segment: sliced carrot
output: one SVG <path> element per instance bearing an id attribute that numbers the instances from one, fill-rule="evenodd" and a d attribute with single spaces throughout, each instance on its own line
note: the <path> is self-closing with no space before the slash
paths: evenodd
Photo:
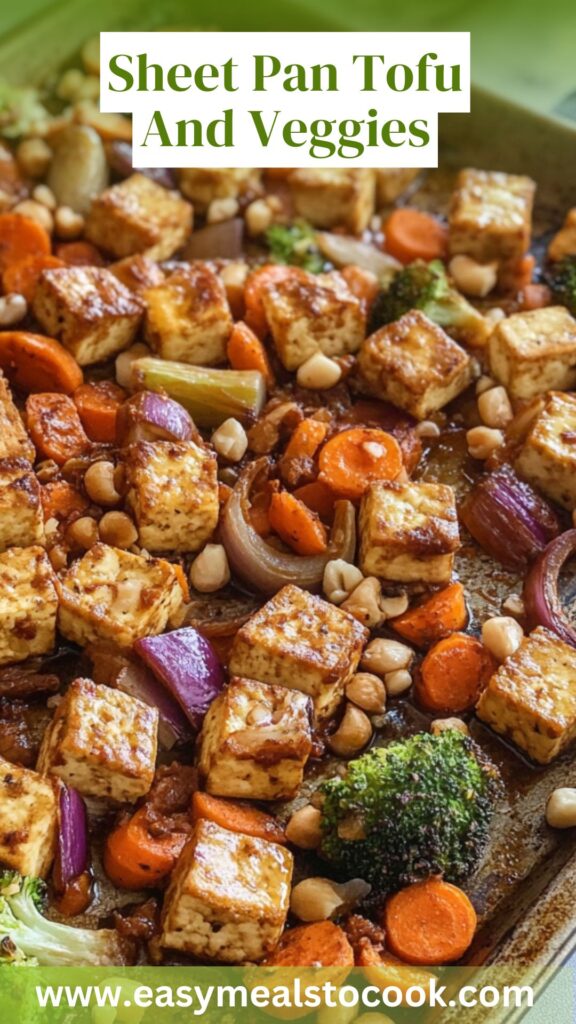
<path id="1" fill-rule="evenodd" d="M 386 904 L 384 916 L 387 943 L 392 952 L 401 959 L 411 964 L 432 966 L 453 963 L 462 957 L 473 940 L 477 924 L 477 917 L 473 906 L 466 894 L 455 885 L 433 878 L 407 887 L 391 897 Z"/>
<path id="2" fill-rule="evenodd" d="M 473 707 L 497 666 L 491 655 L 479 640 L 461 632 L 456 632 L 437 642 L 426 655 L 420 667 L 420 674 L 416 688 L 416 694 L 419 701 L 426 709 L 436 712 L 461 712 Z"/>
<path id="3" fill-rule="evenodd" d="M 394 985 L 405 997 L 409 988 L 417 986 L 426 991 L 436 979 L 436 975 L 421 968 L 412 967 L 386 952 L 378 948 L 367 938 L 362 938 L 360 942 L 355 964 L 363 969 L 363 975 L 369 983 L 382 990 Z"/>
<path id="4" fill-rule="evenodd" d="M 62 243 L 55 246 L 55 255 L 68 266 L 104 266 L 104 260 L 98 249 L 93 245 L 86 241 L 78 241 L 74 242 Z"/>
<path id="5" fill-rule="evenodd" d="M 120 887 L 128 889 L 136 889 L 154 886 L 171 872 L 189 837 L 186 833 L 173 832 L 160 836 L 152 836 L 147 828 L 145 807 L 141 807 L 132 817 L 113 830 L 107 838 L 104 853 L 104 868 L 109 878 Z"/>
<path id="6" fill-rule="evenodd" d="M 116 426 L 118 412 L 126 396 L 122 388 L 112 381 L 100 381 L 83 384 L 74 391 L 73 398 L 78 410 L 82 424 L 91 441 L 103 443 L 113 443 L 116 439 Z"/>
<path id="7" fill-rule="evenodd" d="M 380 430 L 359 427 L 343 431 L 329 440 L 321 450 L 319 459 L 320 479 L 337 495 L 354 500 L 360 498 L 373 481 L 393 481 L 402 470 L 402 453 L 398 443 L 392 435 Z"/>
<path id="8" fill-rule="evenodd" d="M 2 285 L 5 293 L 18 293 L 24 296 L 28 303 L 32 303 L 40 274 L 47 269 L 56 269 L 65 266 L 64 262 L 55 256 L 42 254 L 35 254 L 8 265 L 2 275 Z"/>
<path id="9" fill-rule="evenodd" d="M 240 370 L 257 370 L 263 374 L 269 387 L 274 385 L 274 375 L 266 352 L 261 340 L 246 323 L 239 321 L 233 326 L 227 345 L 227 357 L 233 369 Z"/>
<path id="10" fill-rule="evenodd" d="M 65 885 L 62 891 L 57 892 L 54 904 L 59 913 L 66 917 L 75 916 L 84 912 L 89 905 L 92 899 L 92 876 L 86 871 Z"/>
<path id="11" fill-rule="evenodd" d="M 327 485 L 321 481 L 318 480 L 299 487 L 293 492 L 294 496 L 304 503 L 308 508 L 319 515 L 322 519 L 331 521 L 334 513 L 335 495 Z"/>
<path id="12" fill-rule="evenodd" d="M 285 491 L 272 494 L 269 511 L 269 521 L 272 528 L 294 551 L 301 555 L 314 555 L 323 553 L 327 548 L 326 530 L 318 516 L 292 494 Z"/>
<path id="13" fill-rule="evenodd" d="M 195 791 L 192 797 L 192 820 L 207 819 L 231 831 L 263 839 L 282 844 L 286 842 L 284 830 L 278 820 L 271 815 L 255 808 L 246 803 L 215 797 L 203 792 Z"/>
<path id="14" fill-rule="evenodd" d="M 515 285 L 517 289 L 522 290 L 532 283 L 532 279 L 536 263 L 535 257 L 530 254 L 526 254 L 519 262 L 515 274 Z"/>
<path id="15" fill-rule="evenodd" d="M 545 307 L 551 304 L 552 296 L 550 289 L 546 284 L 528 283 L 522 290 L 520 298 L 522 310 L 529 311 Z"/>
<path id="16" fill-rule="evenodd" d="M 393 211 L 386 223 L 384 249 L 401 262 L 406 264 L 418 259 L 429 261 L 443 258 L 447 255 L 448 229 L 430 214 L 409 208 L 401 208 Z"/>
<path id="17" fill-rule="evenodd" d="M 268 332 L 268 324 L 262 299 L 262 291 L 270 284 L 301 274 L 300 268 L 279 264 L 267 264 L 249 274 L 246 281 L 244 295 L 246 312 L 245 319 L 246 324 L 254 331 L 259 338 L 264 338 Z"/>
<path id="18" fill-rule="evenodd" d="M 451 633 L 463 630 L 466 626 L 468 619 L 464 588 L 459 582 L 455 582 L 426 598 L 423 602 L 390 621 L 389 624 L 405 639 L 419 646 L 427 646 Z"/>
<path id="19" fill-rule="evenodd" d="M 333 966 L 350 967 L 354 966 L 354 953 L 346 935 L 342 928 L 330 921 L 324 921 L 297 927 L 285 932 L 275 950 L 263 961 L 266 966 L 290 967 L 307 966 L 319 966 L 324 967 Z"/>
<path id="20" fill-rule="evenodd" d="M 13 385 L 27 393 L 52 391 L 70 394 L 83 383 L 82 371 L 73 357 L 59 342 L 49 337 L 24 331 L 1 331 L 0 336 L 0 367 Z"/>
<path id="21" fill-rule="evenodd" d="M 62 465 L 70 458 L 81 455 L 90 448 L 90 442 L 84 430 L 76 407 L 72 399 L 65 395 L 50 393 L 42 393 L 29 396 L 26 402 L 26 417 L 29 434 L 37 450 L 43 457 L 53 459 L 58 465 Z"/>
<path id="22" fill-rule="evenodd" d="M 284 453 L 285 458 L 312 458 L 325 438 L 329 428 L 326 423 L 312 418 L 308 418 L 301 421 L 296 427 L 291 436 Z"/>
<path id="23" fill-rule="evenodd" d="M 46 521 L 50 519 L 64 520 L 74 512 L 83 512 L 89 505 L 88 499 L 70 483 L 63 480 L 54 480 L 42 486 L 41 499 L 44 517 Z"/>
<path id="24" fill-rule="evenodd" d="M 10 264 L 18 262 L 30 256 L 48 256 L 51 251 L 51 244 L 50 237 L 44 228 L 36 221 L 20 214 L 8 212 L 0 215 L 0 270 L 2 274 Z"/>
<path id="25" fill-rule="evenodd" d="M 370 271 L 353 265 L 342 268 L 341 274 L 345 279 L 351 292 L 359 301 L 364 312 L 367 313 L 372 305 L 380 289 L 380 285 L 377 276 Z"/>

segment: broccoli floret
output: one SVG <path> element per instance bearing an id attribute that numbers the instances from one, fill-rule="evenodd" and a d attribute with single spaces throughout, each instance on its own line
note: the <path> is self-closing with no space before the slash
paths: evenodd
<path id="1" fill-rule="evenodd" d="M 443 263 L 438 259 L 428 263 L 417 261 L 405 267 L 396 274 L 387 290 L 381 292 L 374 303 L 370 320 L 370 332 L 395 321 L 411 310 L 419 310 L 457 339 L 465 343 L 478 344 L 485 338 L 487 331 L 485 318 L 449 283 Z"/>
<path id="2" fill-rule="evenodd" d="M 553 293 L 555 301 L 565 306 L 572 314 L 576 316 L 576 254 L 566 256 L 551 267 L 546 276 L 547 282 Z"/>
<path id="3" fill-rule="evenodd" d="M 0 80 L 0 135 L 9 138 L 17 138 L 32 131 L 34 126 L 45 123 L 49 118 L 48 112 L 42 104 L 36 91 L 32 88 L 15 86 Z"/>
<path id="4" fill-rule="evenodd" d="M 320 788 L 323 795 L 321 853 L 344 878 L 361 877 L 372 884 L 375 894 L 384 894 L 435 874 L 442 874 L 448 881 L 459 882 L 466 878 L 476 866 L 487 842 L 494 801 L 498 791 L 497 771 L 483 759 L 471 740 L 457 730 L 448 730 L 436 735 L 422 733 L 383 748 L 374 749 L 348 764 L 346 775 L 326 781 Z M 360 838 L 342 838 L 353 833 Z"/>
<path id="5" fill-rule="evenodd" d="M 103 966 L 127 963 L 128 946 L 118 933 L 111 929 L 90 930 L 73 927 L 49 920 L 39 911 L 44 901 L 45 885 L 40 879 L 21 876 L 13 872 L 5 872 L 0 877 L 0 960 L 4 965 L 83 966 Z"/>
<path id="6" fill-rule="evenodd" d="M 325 261 L 317 246 L 314 231 L 305 221 L 296 221 L 290 225 L 273 224 L 266 232 L 265 238 L 270 251 L 270 255 L 274 262 L 297 266 L 312 273 L 320 273 L 325 267 Z"/>

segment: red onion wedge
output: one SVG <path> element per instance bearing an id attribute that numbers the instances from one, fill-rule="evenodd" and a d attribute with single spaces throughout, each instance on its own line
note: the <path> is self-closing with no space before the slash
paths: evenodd
<path id="1" fill-rule="evenodd" d="M 136 641 L 134 648 L 156 677 L 162 682 L 179 704 L 188 720 L 195 729 L 199 729 L 208 707 L 224 686 L 225 678 L 223 668 L 211 643 L 192 627 L 186 627 L 159 636 L 147 637 Z"/>
<path id="2" fill-rule="evenodd" d="M 510 466 L 504 465 L 481 479 L 473 488 L 460 509 L 461 518 L 468 530 L 484 550 L 502 563 L 522 572 L 560 531 L 560 524 L 556 513 L 548 502 L 527 483 L 519 479 Z"/>
<path id="3" fill-rule="evenodd" d="M 178 743 L 182 743 L 191 739 L 192 733 L 187 719 L 179 705 L 143 664 L 129 663 L 120 669 L 114 684 L 118 689 L 140 700 L 150 706 L 157 708 L 159 713 L 158 738 L 161 746 L 168 751 Z"/>
<path id="4" fill-rule="evenodd" d="M 330 560 L 340 558 L 353 563 L 356 543 L 356 527 L 354 506 L 349 501 L 337 501 L 329 546 L 325 554 L 313 556 L 301 556 L 282 552 L 268 544 L 255 530 L 249 521 L 250 493 L 253 482 L 259 474 L 267 472 L 271 466 L 269 460 L 265 457 L 253 461 L 240 476 L 232 494 L 226 504 L 221 523 L 221 537 L 231 568 L 248 585 L 266 594 L 274 594 L 289 582 L 304 588 L 312 589 L 321 583 L 326 563 Z"/>
<path id="5" fill-rule="evenodd" d="M 539 625 L 547 627 L 566 643 L 576 647 L 576 630 L 564 613 L 558 590 L 558 583 L 561 570 L 567 561 L 576 554 L 576 529 L 571 529 L 562 534 L 550 543 L 533 564 L 529 571 L 524 584 L 524 600 L 528 625 L 531 630 Z"/>
<path id="6" fill-rule="evenodd" d="M 59 826 L 56 868 L 59 883 L 64 887 L 70 882 L 82 874 L 88 868 L 89 854 L 87 815 L 85 803 L 79 793 L 74 789 L 62 783 L 60 788 L 59 803 Z"/>
<path id="7" fill-rule="evenodd" d="M 136 442 L 164 440 L 169 441 L 187 441 L 197 436 L 196 428 L 188 412 L 177 402 L 167 396 L 150 391 L 143 391 L 136 394 L 123 403 L 118 413 L 116 433 L 118 443 L 123 446 Z"/>
<path id="8" fill-rule="evenodd" d="M 242 218 L 238 217 L 204 227 L 193 231 L 184 250 L 184 258 L 190 260 L 236 259 L 243 255 L 243 244 L 244 222 Z"/>

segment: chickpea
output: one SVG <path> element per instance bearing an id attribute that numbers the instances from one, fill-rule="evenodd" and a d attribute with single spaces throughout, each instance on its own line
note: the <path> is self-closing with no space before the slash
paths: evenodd
<path id="1" fill-rule="evenodd" d="M 396 617 L 405 613 L 409 604 L 407 593 L 402 593 L 394 596 L 383 597 L 380 603 L 385 619 L 391 619 Z"/>
<path id="2" fill-rule="evenodd" d="M 385 674 L 384 679 L 388 696 L 397 696 L 409 689 L 412 684 L 412 677 L 409 671 L 402 669 Z"/>
<path id="3" fill-rule="evenodd" d="M 89 466 L 84 475 L 84 487 L 89 498 L 96 504 L 104 507 L 117 505 L 121 499 L 115 485 L 115 467 L 113 463 L 108 461 L 98 461 Z"/>
<path id="4" fill-rule="evenodd" d="M 323 591 L 330 602 L 337 605 L 341 604 L 364 578 L 362 572 L 357 567 L 343 559 L 333 559 L 326 563 L 323 579 Z"/>
<path id="5" fill-rule="evenodd" d="M 69 240 L 78 238 L 82 234 L 84 227 L 84 217 L 68 206 L 59 206 L 56 210 L 54 220 L 56 234 L 63 239 Z"/>
<path id="6" fill-rule="evenodd" d="M 383 680 L 373 674 L 365 672 L 355 673 L 346 687 L 346 697 L 353 703 L 363 710 L 373 714 L 380 714 L 385 710 L 386 702 L 386 689 Z"/>
<path id="7" fill-rule="evenodd" d="M 525 606 L 522 597 L 518 594 L 511 593 L 505 600 L 502 605 L 502 610 L 515 618 L 520 619 L 524 617 L 525 613 Z"/>
<path id="8" fill-rule="evenodd" d="M 98 527 L 96 521 L 92 518 L 88 516 L 82 516 L 70 524 L 67 529 L 65 535 L 66 542 L 74 549 L 79 550 L 87 550 L 98 541 Z"/>
<path id="9" fill-rule="evenodd" d="M 479 395 L 478 402 L 478 408 L 480 416 L 486 426 L 493 428 L 504 428 L 513 419 L 513 412 L 509 397 L 504 387 L 499 386 L 488 389 Z"/>
<path id="10" fill-rule="evenodd" d="M 60 544 L 56 544 L 48 550 L 48 556 L 53 569 L 58 572 L 66 568 L 67 567 L 68 553 L 66 548 Z"/>
<path id="11" fill-rule="evenodd" d="M 502 662 L 516 651 L 525 637 L 521 626 L 512 616 L 496 616 L 485 621 L 482 627 L 482 640 L 485 646 L 498 661 Z"/>
<path id="12" fill-rule="evenodd" d="M 327 740 L 329 747 L 337 756 L 346 757 L 352 757 L 370 742 L 373 730 L 371 722 L 365 712 L 351 703 L 347 703 L 343 717 L 337 730 Z"/>
<path id="13" fill-rule="evenodd" d="M 272 211 L 268 203 L 263 199 L 257 199 L 248 206 L 245 211 L 245 221 L 248 234 L 253 237 L 261 235 L 270 227 L 273 217 Z"/>
<path id="14" fill-rule="evenodd" d="M 498 429 L 493 429 L 486 426 L 478 426 L 467 431 L 466 438 L 469 453 L 471 457 L 482 460 L 487 459 L 497 448 L 501 447 L 504 441 L 504 437 L 502 431 Z"/>
<path id="15" fill-rule="evenodd" d="M 20 168 L 24 175 L 34 179 L 39 179 L 43 177 L 48 170 L 52 157 L 52 151 L 46 142 L 40 138 L 29 138 L 22 141 L 17 148 L 16 155 L 17 161 Z"/>
<path id="16" fill-rule="evenodd" d="M 321 819 L 321 810 L 309 804 L 294 812 L 285 828 L 286 836 L 289 842 L 302 849 L 315 849 L 319 847 L 322 838 Z"/>
<path id="17" fill-rule="evenodd" d="M 448 730 L 455 730 L 467 735 L 469 734 L 469 730 L 467 724 L 462 720 L 456 717 L 450 717 L 452 718 L 438 719 L 431 722 L 430 729 L 433 735 L 437 735 Z"/>
<path id="18" fill-rule="evenodd" d="M 449 265 L 449 270 L 458 289 L 471 297 L 483 298 L 496 286 L 498 267 L 496 262 L 481 264 L 467 255 L 459 254 L 452 258 Z"/>
<path id="19" fill-rule="evenodd" d="M 546 818 L 547 822 L 551 827 L 562 829 L 576 827 L 576 789 L 569 787 L 560 787 L 553 791 L 548 800 L 546 807 Z"/>
<path id="20" fill-rule="evenodd" d="M 370 892 L 371 887 L 361 879 L 353 879 L 343 884 L 339 884 L 329 879 L 321 877 L 310 877 L 297 884 L 292 890 L 290 905 L 291 910 L 301 921 L 310 922 L 327 920 L 346 909 L 350 909 Z"/>
<path id="21" fill-rule="evenodd" d="M 485 392 L 495 387 L 497 382 L 491 377 L 487 375 L 481 375 L 476 382 L 475 389 L 476 395 L 479 396 Z"/>
<path id="22" fill-rule="evenodd" d="M 360 582 L 342 603 L 342 608 L 367 627 L 373 629 L 382 624 L 386 617 L 382 604 L 381 582 L 375 577 L 367 577 Z"/>
<path id="23" fill-rule="evenodd" d="M 232 462 L 239 462 L 245 454 L 248 447 L 248 438 L 245 430 L 241 423 L 235 418 L 229 418 L 222 423 L 212 434 L 211 441 L 218 454 Z"/>
<path id="24" fill-rule="evenodd" d="M 46 230 L 49 235 L 53 230 L 53 219 L 51 211 L 44 205 L 32 199 L 28 200 L 24 200 L 19 203 L 13 208 L 13 212 L 21 214 L 37 222 Z"/>
<path id="25" fill-rule="evenodd" d="M 331 359 L 320 352 L 317 352 L 304 362 L 297 370 L 297 382 L 300 387 L 312 390 L 324 390 L 334 387 L 340 380 L 342 373 L 341 367 L 335 360 Z"/>
<path id="26" fill-rule="evenodd" d="M 369 643 L 365 649 L 361 661 L 362 668 L 369 672 L 373 672 L 381 677 L 399 670 L 405 670 L 413 660 L 414 654 L 411 648 L 395 640 L 377 639 Z"/>
<path id="27" fill-rule="evenodd" d="M 123 512 L 117 511 L 109 511 L 103 515 L 99 522 L 98 526 L 100 539 L 105 543 L 123 549 L 129 548 L 137 542 L 138 538 L 138 532 L 131 518 Z"/>
<path id="28" fill-rule="evenodd" d="M 0 327 L 8 327 L 20 322 L 26 315 L 28 307 L 27 302 L 23 295 L 16 293 L 10 293 L 0 297 Z"/>
<path id="29" fill-rule="evenodd" d="M 219 544 L 207 544 L 203 550 L 194 560 L 190 569 L 190 581 L 195 589 L 203 593 L 212 593 L 224 587 L 230 581 L 230 571 L 225 548 Z"/>
<path id="30" fill-rule="evenodd" d="M 51 189 L 46 184 L 39 184 L 34 189 L 32 193 L 32 198 L 37 202 L 46 207 L 51 211 L 55 211 L 57 204 L 56 199 Z"/>
<path id="31" fill-rule="evenodd" d="M 118 355 L 115 364 L 115 369 L 116 381 L 120 386 L 129 390 L 133 389 L 135 385 L 134 374 L 134 364 L 137 360 L 150 355 L 150 349 L 142 343 L 137 343 Z"/>
<path id="32" fill-rule="evenodd" d="M 235 217 L 239 210 L 239 205 L 237 200 L 233 197 L 225 197 L 212 200 L 209 205 L 206 216 L 206 220 L 208 224 L 216 224 L 226 221 Z"/>
<path id="33" fill-rule="evenodd" d="M 416 425 L 414 432 L 418 437 L 426 439 L 439 437 L 441 432 L 439 425 L 430 420 L 424 420 Z"/>

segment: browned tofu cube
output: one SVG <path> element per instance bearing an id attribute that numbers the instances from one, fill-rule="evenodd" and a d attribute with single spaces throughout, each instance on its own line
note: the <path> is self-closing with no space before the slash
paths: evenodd
<path id="1" fill-rule="evenodd" d="M 130 346 L 138 329 L 143 313 L 143 305 L 138 297 L 127 289 L 115 276 L 106 269 L 90 267 L 65 267 L 43 271 L 35 293 L 33 307 L 36 316 L 47 333 L 59 339 L 72 353 L 81 366 L 102 362 Z"/>
<path id="2" fill-rule="evenodd" d="M 316 227 L 323 228 L 342 226 L 353 234 L 361 234 L 368 225 L 375 209 L 376 189 L 376 179 L 374 169 L 322 168 L 306 168 L 293 171 L 288 180 L 297 214 Z"/>
<path id="3" fill-rule="evenodd" d="M 196 210 L 205 211 L 212 200 L 224 198 L 237 198 L 250 194 L 257 195 L 261 190 L 261 170 L 253 168 L 185 168 L 178 171 L 179 183 L 182 193 L 192 201 Z"/>
<path id="4" fill-rule="evenodd" d="M 23 421 L 13 401 L 11 391 L 5 378 L 0 371 L 0 458 L 23 458 L 32 464 L 36 459 L 36 450 L 26 431 Z"/>
<path id="5" fill-rule="evenodd" d="M 0 555 L 0 665 L 16 663 L 31 657 L 49 654 L 55 647 L 58 600 L 55 577 L 49 560 L 43 548 L 37 545 L 29 547 L 11 547 Z"/>
<path id="6" fill-rule="evenodd" d="M 161 284 L 165 278 L 164 272 L 156 262 L 148 257 L 140 254 L 136 254 L 125 258 L 108 266 L 110 271 L 129 290 L 138 294 L 149 288 Z"/>
<path id="7" fill-rule="evenodd" d="M 58 810 L 55 786 L 52 781 L 34 772 L 0 758 L 0 864 L 25 876 L 44 877 L 48 874 L 55 854 L 58 825 Z"/>
<path id="8" fill-rule="evenodd" d="M 421 172 L 420 168 L 398 169 L 400 168 L 384 168 L 376 170 L 377 196 L 377 207 L 379 209 L 392 203 L 402 194 Z"/>
<path id="9" fill-rule="evenodd" d="M 216 365 L 223 362 L 226 356 L 226 346 L 232 327 L 232 319 L 223 282 L 207 264 L 200 262 L 172 273 L 163 283 L 146 290 L 144 296 L 147 307 L 145 326 L 146 339 L 151 346 L 162 358 L 200 365 Z"/>
<path id="10" fill-rule="evenodd" d="M 543 407 L 532 424 L 514 464 L 518 472 L 535 487 L 568 510 L 576 509 L 576 395 L 569 392 L 550 392 L 545 399 Z"/>
<path id="11" fill-rule="evenodd" d="M 467 353 L 438 326 L 419 311 L 411 311 L 396 321 L 381 328 L 365 340 L 361 347 L 358 362 L 362 383 L 368 392 L 378 398 L 391 402 L 420 420 L 439 410 L 463 391 L 471 383 L 473 375 L 472 363 Z"/>
<path id="12" fill-rule="evenodd" d="M 41 500 L 41 490 L 39 482 L 29 462 L 21 458 L 0 459 L 0 552 L 14 546 L 25 547 L 41 543 L 44 538 L 44 521 Z"/>
<path id="13" fill-rule="evenodd" d="M 161 260 L 168 259 L 184 245 L 192 230 L 192 206 L 175 191 L 168 190 L 142 174 L 136 173 L 121 182 L 105 190 L 92 201 L 85 228 L 86 237 L 101 249 L 117 258 L 143 253 L 152 259 Z"/>
<path id="14" fill-rule="evenodd" d="M 505 386 L 511 396 L 525 401 L 551 390 L 572 390 L 576 385 L 576 321 L 563 306 L 549 306 L 544 308 L 514 314 L 498 322 L 490 337 L 488 348 L 489 369 L 492 375 Z"/>

